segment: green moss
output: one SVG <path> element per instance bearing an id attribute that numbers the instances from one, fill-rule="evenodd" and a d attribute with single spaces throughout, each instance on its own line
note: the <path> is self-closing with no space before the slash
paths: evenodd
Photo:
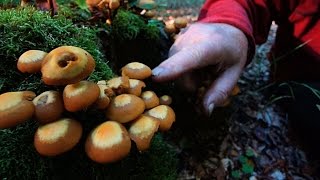
<path id="1" fill-rule="evenodd" d="M 155 41 L 159 40 L 160 34 L 160 33 L 159 29 L 154 26 L 150 25 L 141 17 L 128 11 L 123 10 L 119 9 L 113 20 L 112 27 L 112 37 L 118 40 L 122 41 L 127 40 L 125 41 L 136 39 L 140 36 L 146 39 L 151 39 Z"/>
<path id="2" fill-rule="evenodd" d="M 18 9 L 0 10 L 0 74 L 2 75 L 0 80 L 1 86 L 0 92 L 26 89 L 35 91 L 38 93 L 45 89 L 41 82 L 40 74 L 33 74 L 33 75 L 21 73 L 17 70 L 16 66 L 17 60 L 22 53 L 31 49 L 39 49 L 48 52 L 57 47 L 64 45 L 71 45 L 80 47 L 88 51 L 94 58 L 97 64 L 95 71 L 90 77 L 90 80 L 107 79 L 113 76 L 111 69 L 108 66 L 103 54 L 100 52 L 101 46 L 99 40 L 96 35 L 96 30 L 86 26 L 77 27 L 69 20 L 61 16 L 51 18 L 48 13 L 36 11 L 34 8 L 25 8 L 23 9 Z"/>

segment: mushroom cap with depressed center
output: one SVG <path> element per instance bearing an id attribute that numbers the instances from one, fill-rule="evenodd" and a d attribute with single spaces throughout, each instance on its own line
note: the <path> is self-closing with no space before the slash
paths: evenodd
<path id="1" fill-rule="evenodd" d="M 46 91 L 42 93 L 33 99 L 33 103 L 35 106 L 35 112 L 34 116 L 39 122 L 43 124 L 51 122 L 57 120 L 61 115 L 64 110 L 64 106 L 62 96 L 58 91 L 54 91 L 50 90 L 52 91 Z"/>
<path id="2" fill-rule="evenodd" d="M 153 108 L 145 112 L 146 115 L 153 117 L 160 121 L 159 131 L 168 131 L 171 127 L 173 123 L 175 120 L 175 114 L 172 108 L 166 105 L 160 105 L 158 106 Z"/>
<path id="3" fill-rule="evenodd" d="M 35 134 L 34 140 L 34 144 L 35 148 L 39 154 L 46 156 L 53 156 L 61 154 L 72 149 L 79 141 L 81 137 L 82 133 L 82 128 L 81 124 L 77 121 L 72 119 L 67 118 L 63 118 L 56 121 L 52 122 L 39 127 Z"/>
<path id="4" fill-rule="evenodd" d="M 64 85 L 76 83 L 84 79 L 90 75 L 93 71 L 95 67 L 95 62 L 92 56 L 85 50 L 78 47 L 70 46 L 61 46 L 49 52 L 43 61 L 41 70 L 42 74 L 42 78 L 45 84 L 50 85 Z"/>
<path id="5" fill-rule="evenodd" d="M 133 122 L 130 126 L 128 131 L 129 131 L 130 138 L 135 142 L 137 147 L 139 151 L 143 151 L 147 150 L 150 146 L 150 143 L 153 137 L 155 132 L 157 132 L 160 124 L 160 121 L 148 116 L 142 115 L 135 120 Z"/>
<path id="6" fill-rule="evenodd" d="M 172 102 L 172 98 L 171 97 L 167 95 L 164 95 L 160 97 L 159 100 L 160 105 L 170 105 Z"/>
<path id="7" fill-rule="evenodd" d="M 106 116 L 108 119 L 122 123 L 125 123 L 133 120 L 143 113 L 145 109 L 145 105 L 144 101 L 140 98 L 134 95 L 128 94 L 121 94 L 112 99 L 110 104 L 108 108 L 107 109 Z"/>
<path id="8" fill-rule="evenodd" d="M 41 71 L 42 62 L 44 58 L 48 53 L 40 50 L 28 50 L 21 55 L 18 60 L 17 65 L 18 70 L 24 73 L 36 73 Z"/>
<path id="9" fill-rule="evenodd" d="M 134 94 L 132 95 L 140 96 L 142 91 L 142 88 L 146 87 L 146 85 L 143 81 L 135 79 L 129 79 L 129 87 L 126 92 L 129 94 Z"/>
<path id="10" fill-rule="evenodd" d="M 156 95 L 154 91 L 144 91 L 143 93 L 142 91 L 141 97 L 145 103 L 145 109 L 150 109 L 159 105 L 159 99 L 157 95 Z"/>
<path id="11" fill-rule="evenodd" d="M 121 73 L 123 76 L 127 76 L 131 79 L 134 79 L 143 80 L 151 76 L 152 72 L 152 70 L 146 65 L 142 63 L 136 62 L 132 62 L 125 65 L 125 66 L 121 68 Z"/>
<path id="12" fill-rule="evenodd" d="M 17 125 L 22 123 L 26 121 L 32 117 L 35 111 L 35 108 L 33 103 L 32 102 L 33 98 L 36 97 L 36 93 L 29 91 L 20 91 L 16 92 L 8 92 L 0 95 L 0 129 L 5 128 L 9 128 Z"/>
<path id="13" fill-rule="evenodd" d="M 89 158 L 96 162 L 101 163 L 111 163 L 122 159 L 128 155 L 130 151 L 131 147 L 131 141 L 128 133 L 125 127 L 119 123 L 114 121 L 106 121 L 95 128 L 89 135 L 86 141 L 85 150 Z"/>
<path id="14" fill-rule="evenodd" d="M 88 81 L 81 81 L 79 82 L 74 84 L 70 84 L 65 87 L 63 91 L 63 99 L 66 110 L 73 112 L 79 111 L 87 108 L 91 105 L 98 99 L 100 94 L 100 90 L 99 86 L 95 83 Z"/>

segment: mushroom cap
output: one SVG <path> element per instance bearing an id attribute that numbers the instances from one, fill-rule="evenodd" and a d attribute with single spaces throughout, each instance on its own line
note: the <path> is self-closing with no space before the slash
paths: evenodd
<path id="1" fill-rule="evenodd" d="M 135 142 L 137 147 L 139 151 L 144 151 L 148 149 L 150 147 L 150 143 L 153 137 L 155 132 L 157 132 L 160 124 L 160 121 L 148 116 L 142 115 L 135 120 L 133 122 L 130 126 L 128 132 L 129 130 L 129 135 L 131 139 Z"/>
<path id="2" fill-rule="evenodd" d="M 129 135 L 127 131 L 123 125 L 117 122 L 113 121 L 106 121 L 95 128 L 89 135 L 86 141 L 85 150 L 89 158 L 96 162 L 101 163 L 109 163 L 114 162 L 120 160 L 128 155 L 130 151 L 131 147 L 131 141 Z"/>
<path id="3" fill-rule="evenodd" d="M 32 117 L 35 111 L 35 108 L 33 103 L 32 102 L 33 98 L 36 97 L 36 93 L 29 91 L 19 91 L 17 92 L 8 92 L 0 95 L 0 129 L 5 128 L 9 128 L 17 125 L 26 121 Z"/>
<path id="4" fill-rule="evenodd" d="M 147 78 L 151 76 L 152 72 L 152 70 L 146 65 L 142 63 L 138 62 L 132 62 L 125 65 L 125 66 L 121 68 L 121 72 L 122 76 L 127 76 L 131 79 L 137 79 L 142 80 Z"/>
<path id="5" fill-rule="evenodd" d="M 158 106 L 153 108 L 145 112 L 146 115 L 153 117 L 160 121 L 159 131 L 168 131 L 171 127 L 173 123 L 175 120 L 175 114 L 172 108 L 166 105 L 160 105 Z"/>
<path id="6" fill-rule="evenodd" d="M 64 85 L 76 83 L 84 79 L 90 75 L 93 71 L 95 67 L 95 62 L 92 56 L 85 50 L 78 47 L 70 46 L 62 46 L 57 48 L 50 51 L 43 61 L 41 70 L 42 74 L 42 78 L 45 84 L 50 85 Z"/>
<path id="7" fill-rule="evenodd" d="M 168 95 L 164 95 L 159 98 L 159 103 L 162 105 L 170 105 L 172 102 L 172 98 Z"/>
<path id="8" fill-rule="evenodd" d="M 67 118 L 63 118 L 56 121 L 40 126 L 37 130 L 34 137 L 34 144 L 35 148 L 39 154 L 46 156 L 53 156 L 61 154 L 72 149 L 79 141 L 81 137 L 82 133 L 82 128 L 81 124 L 77 121 L 72 119 Z"/>
<path id="9" fill-rule="evenodd" d="M 104 81 L 99 81 L 98 84 L 104 84 L 104 83 L 109 87 L 117 94 L 121 94 L 127 91 L 127 88 L 128 90 L 130 86 L 129 81 L 129 77 L 125 76 L 119 76 L 121 77 L 116 77 L 112 78 L 107 81 L 103 82 Z"/>
<path id="10" fill-rule="evenodd" d="M 118 8 L 119 8 L 120 4 L 119 0 L 110 0 L 109 3 L 109 8 L 113 10 L 114 10 Z"/>
<path id="11" fill-rule="evenodd" d="M 98 84 L 99 90 L 100 88 L 100 93 L 98 98 L 94 104 L 94 106 L 98 109 L 105 109 L 109 106 L 111 99 L 110 101 L 111 96 L 107 93 L 109 92 L 113 92 L 112 93 L 114 92 L 106 85 L 100 84 Z"/>
<path id="12" fill-rule="evenodd" d="M 143 100 L 145 104 L 145 109 L 150 109 L 159 105 L 159 99 L 155 92 L 153 91 L 144 91 L 143 93 L 142 91 L 141 97 Z"/>
<path id="13" fill-rule="evenodd" d="M 152 18 L 156 16 L 156 11 L 154 10 L 147 10 L 143 15 L 148 18 Z"/>
<path id="14" fill-rule="evenodd" d="M 104 0 L 87 0 L 85 1 L 87 5 L 87 6 L 91 12 L 94 11 L 95 8 L 99 6 L 98 5 Z"/>
<path id="15" fill-rule="evenodd" d="M 179 17 L 175 19 L 174 22 L 174 26 L 179 29 L 184 28 L 187 26 L 188 22 L 188 20 L 184 17 Z"/>
<path id="16" fill-rule="evenodd" d="M 64 106 L 62 96 L 58 91 L 54 91 L 50 90 L 52 91 L 46 91 L 42 93 L 33 99 L 33 103 L 35 106 L 35 112 L 34 116 L 39 122 L 43 124 L 51 122 L 57 120 L 61 115 L 64 110 Z"/>
<path id="17" fill-rule="evenodd" d="M 106 116 L 108 119 L 122 123 L 125 123 L 133 120 L 143 113 L 145 109 L 145 105 L 144 101 L 140 98 L 134 95 L 128 94 L 121 94 L 112 99 L 110 104 L 108 108 L 107 109 Z"/>
<path id="18" fill-rule="evenodd" d="M 100 90 L 99 86 L 95 83 L 88 81 L 81 81 L 79 82 L 74 84 L 70 84 L 65 87 L 63 93 L 63 98 L 65 109 L 71 112 L 74 112 L 85 109 L 94 103 L 98 98 L 100 94 Z"/>
<path id="19" fill-rule="evenodd" d="M 137 2 L 136 6 L 142 9 L 146 9 L 148 10 L 156 8 L 157 6 L 156 2 L 153 0 L 138 0 L 138 4 Z"/>
<path id="20" fill-rule="evenodd" d="M 146 85 L 143 81 L 135 79 L 129 79 L 129 87 L 126 92 L 129 94 L 134 94 L 132 95 L 140 96 L 142 91 L 142 88 L 146 87 Z"/>
<path id="21" fill-rule="evenodd" d="M 44 58 L 48 53 L 40 50 L 28 50 L 21 55 L 18 60 L 17 65 L 18 70 L 24 73 L 33 73 L 40 72 L 41 70 L 42 62 Z"/>
<path id="22" fill-rule="evenodd" d="M 164 29 L 166 33 L 170 34 L 177 33 L 177 30 L 174 24 L 172 23 L 168 23 L 166 24 Z"/>

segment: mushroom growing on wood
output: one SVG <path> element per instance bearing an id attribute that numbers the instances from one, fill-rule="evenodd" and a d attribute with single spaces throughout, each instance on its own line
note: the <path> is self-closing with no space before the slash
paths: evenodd
<path id="1" fill-rule="evenodd" d="M 34 142 L 34 146 L 38 153 L 45 156 L 55 156 L 70 150 L 78 143 L 81 137 L 82 133 L 82 128 L 81 124 L 77 121 L 72 119 L 67 118 L 63 118 L 56 121 L 52 122 L 39 127 L 35 133 Z"/>
<path id="2" fill-rule="evenodd" d="M 33 103 L 35 106 L 35 113 L 34 115 L 37 120 L 41 123 L 45 124 L 46 123 L 52 122 L 58 119 L 61 115 L 64 109 L 64 103 L 63 105 L 62 95 L 57 91 L 45 91 L 33 99 Z"/>
<path id="3" fill-rule="evenodd" d="M 21 55 L 18 60 L 17 65 L 18 70 L 24 73 L 33 73 L 40 72 L 41 70 L 42 62 L 44 58 L 48 53 L 40 50 L 28 50 Z"/>
<path id="4" fill-rule="evenodd" d="M 135 120 L 133 122 L 130 126 L 128 131 L 129 131 L 130 138 L 135 142 L 137 147 L 139 151 L 143 151 L 147 150 L 150 146 L 150 143 L 153 137 L 155 132 L 157 132 L 160 124 L 160 121 L 155 119 L 154 118 L 143 115 L 141 115 Z"/>
<path id="5" fill-rule="evenodd" d="M 85 146 L 85 150 L 89 158 L 96 162 L 101 163 L 109 163 L 114 162 L 120 160 L 128 155 L 130 151 L 131 147 L 131 141 L 128 133 L 125 127 L 121 124 L 117 122 L 113 121 L 106 121 L 95 128 L 89 135 L 86 141 Z"/>
<path id="6" fill-rule="evenodd" d="M 95 62 L 92 56 L 85 50 L 78 47 L 70 46 L 61 46 L 49 52 L 46 56 L 43 61 L 41 70 L 42 74 L 42 78 L 45 84 L 50 85 L 64 85 L 76 83 L 84 79 L 90 75 L 93 71 L 95 67 Z"/>
<path id="7" fill-rule="evenodd" d="M 95 83 L 88 81 L 81 81 L 79 82 L 74 84 L 70 84 L 65 87 L 63 91 L 63 98 L 65 109 L 71 112 L 74 112 L 85 109 L 94 103 L 98 98 L 100 94 L 100 90 L 99 86 Z"/>
<path id="8" fill-rule="evenodd" d="M 150 109 L 159 105 L 159 99 L 157 95 L 156 95 L 154 91 L 144 91 L 141 95 L 141 97 L 145 103 L 145 107 L 146 109 Z"/>
<path id="9" fill-rule="evenodd" d="M 36 96 L 37 95 L 33 92 L 29 91 L 22 91 L 18 92 L 8 92 L 0 95 L 0 129 L 5 128 L 9 128 L 17 125 L 26 121 L 32 117 L 34 113 L 35 109 L 34 105 L 32 101 Z"/>
<path id="10" fill-rule="evenodd" d="M 146 115 L 153 117 L 160 121 L 159 131 L 168 131 L 171 127 L 173 123 L 175 120 L 175 114 L 172 108 L 166 105 L 160 105 L 158 106 L 153 108 L 145 112 Z"/>
<path id="11" fill-rule="evenodd" d="M 123 76 L 127 76 L 131 79 L 136 79 L 143 80 L 151 76 L 152 72 L 152 70 L 146 65 L 142 63 L 136 62 L 132 62 L 125 65 L 125 66 L 121 68 L 121 73 Z"/>
<path id="12" fill-rule="evenodd" d="M 133 120 L 143 113 L 145 109 L 145 105 L 144 101 L 140 98 L 134 95 L 128 94 L 121 94 L 112 99 L 111 103 L 107 109 L 106 116 L 108 119 L 122 123 L 125 123 Z"/>

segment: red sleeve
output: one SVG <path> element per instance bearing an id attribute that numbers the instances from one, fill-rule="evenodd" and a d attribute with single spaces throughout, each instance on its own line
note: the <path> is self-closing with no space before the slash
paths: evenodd
<path id="1" fill-rule="evenodd" d="M 255 43 L 259 44 L 265 42 L 267 38 L 270 27 L 272 21 L 270 15 L 270 10 L 267 5 L 266 0 L 207 0 L 203 6 L 200 12 L 198 22 L 211 23 L 224 23 L 232 25 L 243 31 L 246 36 L 247 36 L 249 44 L 248 60 L 251 60 L 255 52 Z"/>

